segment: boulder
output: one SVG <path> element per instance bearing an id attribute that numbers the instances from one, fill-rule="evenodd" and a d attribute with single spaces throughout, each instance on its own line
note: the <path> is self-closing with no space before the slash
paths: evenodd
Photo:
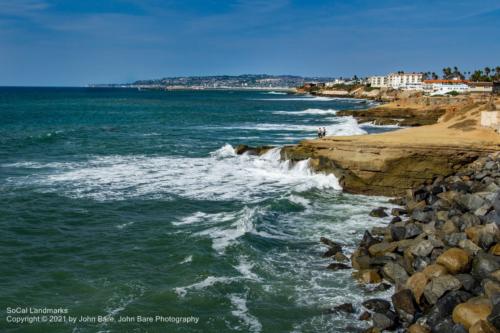
<path id="1" fill-rule="evenodd" d="M 368 248 L 374 244 L 375 244 L 378 242 L 376 238 L 373 237 L 369 231 L 365 231 L 365 232 L 359 246 L 362 248 Z"/>
<path id="2" fill-rule="evenodd" d="M 406 215 L 409 212 L 405 209 L 401 208 L 393 208 L 391 211 L 391 215 L 396 216 Z"/>
<path id="3" fill-rule="evenodd" d="M 377 312 L 372 315 L 372 322 L 374 327 L 383 330 L 391 329 L 394 328 L 397 322 L 397 318 L 395 313 L 391 311 L 388 311 L 384 313 L 377 313 Z"/>
<path id="4" fill-rule="evenodd" d="M 443 266 L 438 264 L 434 264 L 427 266 L 422 273 L 429 279 L 430 279 L 448 274 L 448 273 L 447 269 Z"/>
<path id="5" fill-rule="evenodd" d="M 390 310 L 392 304 L 388 301 L 383 299 L 374 298 L 376 299 L 371 299 L 363 302 L 362 305 L 367 309 L 374 312 L 379 313 L 384 313 Z"/>
<path id="6" fill-rule="evenodd" d="M 452 316 L 454 322 L 463 325 L 467 329 L 471 328 L 475 323 L 482 320 L 486 320 L 492 311 L 491 305 L 484 303 L 475 303 L 468 301 L 468 302 L 457 305 L 453 311 Z"/>
<path id="7" fill-rule="evenodd" d="M 453 290 L 458 290 L 461 286 L 460 280 L 451 275 L 444 275 L 439 277 L 433 278 L 427 285 L 424 290 L 425 297 L 430 304 L 435 304 L 442 295 L 448 291 Z"/>
<path id="8" fill-rule="evenodd" d="M 369 213 L 370 216 L 375 217 L 381 218 L 389 216 L 388 215 L 385 211 L 386 208 L 382 207 L 381 207 L 374 209 Z"/>
<path id="9" fill-rule="evenodd" d="M 434 247 L 431 241 L 427 240 L 423 240 L 410 247 L 410 251 L 413 255 L 417 256 L 424 257 L 428 256 L 432 251 Z"/>
<path id="10" fill-rule="evenodd" d="M 407 239 L 416 237 L 422 233 L 422 228 L 416 224 L 414 223 L 407 223 L 405 226 L 406 231 L 405 236 Z"/>
<path id="11" fill-rule="evenodd" d="M 489 253 L 490 253 L 496 256 L 500 256 L 500 243 L 499 245 L 498 243 L 494 245 L 490 248 Z"/>
<path id="12" fill-rule="evenodd" d="M 342 253 L 341 252 L 337 252 L 333 257 L 333 259 L 339 262 L 348 262 L 349 260 L 349 258 Z"/>
<path id="13" fill-rule="evenodd" d="M 383 255 L 387 253 L 393 252 L 398 246 L 397 242 L 390 242 L 392 243 L 386 242 L 382 242 L 373 245 L 369 247 L 368 251 L 372 256 Z"/>
<path id="14" fill-rule="evenodd" d="M 455 225 L 451 220 L 447 220 L 443 225 L 441 229 L 446 234 L 450 234 L 455 233 L 459 230 L 458 229 Z"/>
<path id="15" fill-rule="evenodd" d="M 392 226 L 390 227 L 391 237 L 393 241 L 398 241 L 404 239 L 405 239 L 406 233 L 406 228 L 402 226 Z"/>
<path id="16" fill-rule="evenodd" d="M 341 270 L 350 269 L 351 267 L 345 264 L 341 263 L 332 263 L 327 266 L 327 269 L 334 270 Z"/>
<path id="17" fill-rule="evenodd" d="M 492 310 L 490 314 L 487 319 L 490 323 L 491 323 L 498 329 L 500 329 L 500 299 L 498 298 L 497 298 L 491 303 L 493 303 Z"/>
<path id="18" fill-rule="evenodd" d="M 417 310 L 414 302 L 412 290 L 408 289 L 402 289 L 394 294 L 391 298 L 394 308 L 400 319 L 406 322 L 412 323 Z"/>
<path id="19" fill-rule="evenodd" d="M 454 276 L 459 280 L 461 284 L 463 289 L 470 292 L 473 291 L 476 286 L 476 281 L 471 274 L 458 274 Z"/>
<path id="20" fill-rule="evenodd" d="M 353 268 L 356 269 L 367 269 L 371 268 L 371 257 L 368 255 L 359 255 L 359 251 L 356 251 L 352 254 L 351 259 L 351 263 Z"/>
<path id="21" fill-rule="evenodd" d="M 409 276 L 408 275 L 405 269 L 399 264 L 394 262 L 390 262 L 385 265 L 382 270 L 383 275 L 389 280 L 399 285 L 401 285 L 405 283 Z"/>
<path id="22" fill-rule="evenodd" d="M 477 321 L 474 325 L 473 324 L 469 330 L 469 333 L 498 333 L 497 329 L 490 323 L 488 321 L 484 320 L 479 320 L 481 321 Z"/>
<path id="23" fill-rule="evenodd" d="M 469 265 L 470 258 L 467 252 L 462 249 L 458 248 L 451 248 L 446 251 L 437 258 L 436 263 L 440 264 L 445 267 L 451 274 L 455 274 L 466 271 Z"/>
<path id="24" fill-rule="evenodd" d="M 467 194 L 461 194 L 456 197 L 455 200 L 456 203 L 461 206 L 462 209 L 473 212 L 485 204 L 485 200 L 478 195 L 476 194 L 471 194 L 465 193 Z"/>
<path id="25" fill-rule="evenodd" d="M 459 241 L 458 246 L 466 251 L 469 255 L 473 256 L 474 255 L 479 251 L 481 250 L 481 248 L 469 239 L 463 239 Z"/>
<path id="26" fill-rule="evenodd" d="M 333 308 L 330 312 L 335 313 L 343 312 L 344 313 L 354 313 L 355 311 L 353 306 L 352 303 L 344 303 Z"/>
<path id="27" fill-rule="evenodd" d="M 443 297 L 439 299 L 437 303 L 431 308 L 426 316 L 426 320 L 430 327 L 434 327 L 447 318 L 451 315 L 455 306 L 466 301 L 471 298 L 471 294 L 464 291 L 459 290 L 457 291 L 453 291 L 446 293 Z"/>
<path id="28" fill-rule="evenodd" d="M 446 318 L 438 323 L 434 326 L 432 328 L 432 332 L 435 333 L 467 333 L 467 331 L 462 325 L 454 323 L 451 318 Z"/>
<path id="29" fill-rule="evenodd" d="M 485 296 L 491 299 L 495 297 L 495 295 L 500 295 L 500 283 L 496 281 L 490 279 L 486 279 L 482 281 L 482 284 Z"/>
<path id="30" fill-rule="evenodd" d="M 412 324 L 408 329 L 408 333 L 431 333 L 431 331 L 425 327 L 421 325 L 417 324 Z"/>
<path id="31" fill-rule="evenodd" d="M 456 232 L 454 233 L 448 234 L 444 236 L 444 240 L 448 245 L 453 247 L 457 247 L 460 241 L 463 240 L 467 239 L 467 237 L 465 233 L 461 232 Z"/>
<path id="32" fill-rule="evenodd" d="M 365 321 L 369 320 L 371 317 L 371 316 L 370 312 L 366 311 L 364 311 L 358 318 L 358 320 Z"/>
<path id="33" fill-rule="evenodd" d="M 406 288 L 410 289 L 418 305 L 419 303 L 420 305 L 420 299 L 423 294 L 428 281 L 429 280 L 427 276 L 422 272 L 418 272 L 414 274 L 407 280 L 406 284 Z"/>
<path id="34" fill-rule="evenodd" d="M 366 270 L 362 270 L 357 273 L 358 279 L 361 283 L 367 284 L 371 284 L 380 283 L 382 280 L 376 269 L 364 269 Z"/>
<path id="35" fill-rule="evenodd" d="M 479 252 L 475 257 L 472 264 L 472 274 L 476 279 L 481 280 L 488 277 L 491 273 L 499 269 L 500 269 L 500 257 L 495 256 L 489 253 Z"/>

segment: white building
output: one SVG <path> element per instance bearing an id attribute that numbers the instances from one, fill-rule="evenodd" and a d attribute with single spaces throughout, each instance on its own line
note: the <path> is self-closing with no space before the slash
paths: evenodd
<path id="1" fill-rule="evenodd" d="M 459 80 L 424 80 L 423 83 L 423 90 L 431 96 L 436 95 L 444 95 L 454 91 L 458 93 L 464 93 L 469 92 L 469 86 L 467 85 L 467 81 Z"/>
<path id="2" fill-rule="evenodd" d="M 386 76 L 373 76 L 369 77 L 368 81 L 372 87 L 378 88 L 389 87 L 394 89 L 417 90 L 422 90 L 421 84 L 422 80 L 422 73 L 391 73 Z"/>
<path id="3" fill-rule="evenodd" d="M 388 80 L 387 76 L 372 76 L 368 78 L 368 82 L 371 86 L 372 87 L 377 88 L 388 87 L 388 83 L 387 85 Z"/>
<path id="4" fill-rule="evenodd" d="M 387 76 L 387 82 L 388 86 L 394 89 L 404 89 L 407 87 L 411 87 L 422 83 L 422 79 L 423 73 L 403 73 L 392 73 Z"/>

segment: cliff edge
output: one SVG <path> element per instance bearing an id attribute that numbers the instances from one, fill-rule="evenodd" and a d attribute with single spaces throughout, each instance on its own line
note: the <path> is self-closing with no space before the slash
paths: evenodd
<path id="1" fill-rule="evenodd" d="M 480 126 L 480 112 L 500 107 L 500 101 L 498 97 L 493 103 L 475 102 L 461 104 L 457 107 L 448 109 L 436 124 L 412 128 L 408 128 L 388 133 L 357 136 L 331 137 L 315 140 L 306 140 L 294 146 L 287 146 L 282 149 L 282 158 L 294 161 L 310 159 L 311 166 L 315 171 L 335 174 L 345 191 L 353 193 L 394 196 L 404 194 L 406 191 L 440 176 L 448 176 L 479 158 L 493 152 L 500 151 L 500 136 L 492 130 Z"/>

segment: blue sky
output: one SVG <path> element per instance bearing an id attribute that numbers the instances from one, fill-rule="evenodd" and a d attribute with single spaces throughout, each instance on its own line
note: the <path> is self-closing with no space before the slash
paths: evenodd
<path id="1" fill-rule="evenodd" d="M 500 65 L 500 2 L 496 0 L 412 0 L 301 1 L 289 0 L 240 0 L 236 1 L 206 0 L 0 0 L 0 85 L 84 85 L 89 83 L 128 82 L 138 79 L 156 78 L 168 76 L 257 73 L 329 76 L 343 76 L 381 74 L 397 70 L 440 71 L 443 66 L 458 66 L 466 70 Z"/>

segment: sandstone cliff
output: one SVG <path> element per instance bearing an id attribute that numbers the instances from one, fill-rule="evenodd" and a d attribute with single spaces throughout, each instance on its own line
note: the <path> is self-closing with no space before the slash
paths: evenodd
<path id="1" fill-rule="evenodd" d="M 341 137 L 329 137 L 318 140 L 306 140 L 295 146 L 288 146 L 282 149 L 282 158 L 294 161 L 310 159 L 312 168 L 319 172 L 334 173 L 338 178 L 345 191 L 355 193 L 378 195 L 400 195 L 421 184 L 440 176 L 448 176 L 480 157 L 500 150 L 500 136 L 490 129 L 479 127 L 480 112 L 487 109 L 487 103 L 462 103 L 456 107 L 447 109 L 446 113 L 437 124 L 413 128 L 408 128 L 384 134 Z"/>

